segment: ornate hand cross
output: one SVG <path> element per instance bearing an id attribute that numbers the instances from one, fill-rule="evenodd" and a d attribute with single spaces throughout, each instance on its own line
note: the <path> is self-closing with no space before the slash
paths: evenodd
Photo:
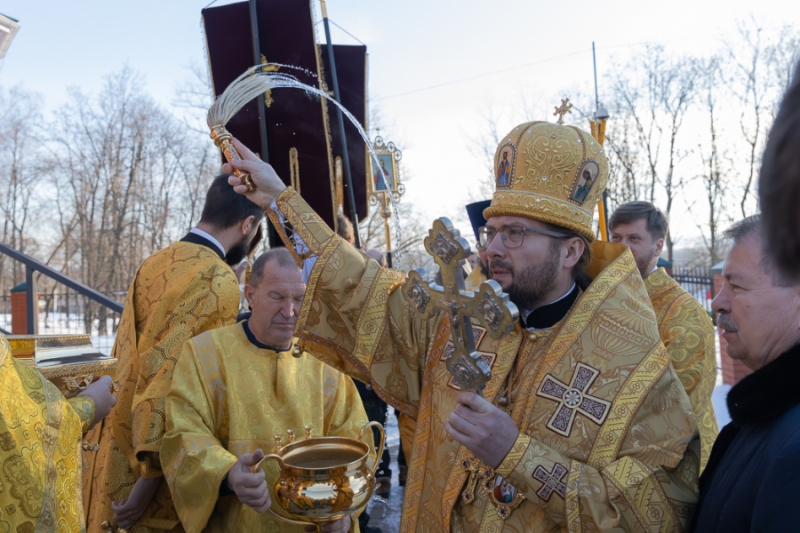
<path id="1" fill-rule="evenodd" d="M 564 115 L 568 113 L 572 113 L 571 108 L 572 110 L 573 105 L 569 102 L 569 98 L 565 99 L 561 99 L 561 106 L 555 107 L 555 111 L 552 116 L 559 116 L 557 123 L 563 125 L 564 123 L 563 119 Z"/>
<path id="2" fill-rule="evenodd" d="M 510 302 L 498 283 L 492 280 L 483 283 L 477 293 L 465 291 L 462 265 L 471 252 L 469 244 L 452 225 L 448 218 L 438 218 L 424 241 L 425 248 L 433 257 L 440 269 L 442 280 L 442 286 L 435 284 L 424 269 L 411 270 L 403 289 L 403 294 L 419 313 L 429 317 L 442 310 L 448 313 L 454 347 L 452 355 L 446 362 L 447 368 L 462 391 L 473 391 L 480 394 L 491 377 L 491 370 L 476 349 L 471 319 L 477 319 L 492 338 L 498 339 L 513 329 L 519 316 L 516 306 Z"/>

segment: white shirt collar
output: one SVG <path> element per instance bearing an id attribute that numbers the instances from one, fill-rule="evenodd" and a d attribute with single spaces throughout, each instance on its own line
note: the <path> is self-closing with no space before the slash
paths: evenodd
<path id="1" fill-rule="evenodd" d="M 195 227 L 190 230 L 190 232 L 204 238 L 208 240 L 218 248 L 224 256 L 226 252 L 224 248 L 218 240 L 208 233 L 202 230 Z"/>

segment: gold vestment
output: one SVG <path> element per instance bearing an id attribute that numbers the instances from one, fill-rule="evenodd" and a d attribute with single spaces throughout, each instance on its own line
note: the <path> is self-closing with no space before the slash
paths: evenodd
<path id="1" fill-rule="evenodd" d="M 93 400 L 85 395 L 66 400 L 56 386 L 49 382 L 34 369 L 11 356 L 8 341 L 0 333 L 0 463 L 0 532 L 30 532 L 39 531 L 71 533 L 85 530 L 80 482 L 82 437 L 95 417 L 96 408 Z"/>
<path id="2" fill-rule="evenodd" d="M 655 312 L 661 338 L 669 354 L 677 374 L 688 395 L 697 420 L 701 443 L 701 472 L 705 468 L 714 442 L 719 432 L 711 397 L 716 381 L 716 364 L 715 331 L 711 319 L 696 299 L 681 287 L 679 283 L 669 276 L 664 268 L 660 268 L 645 277 L 645 285 Z"/>
<path id="3" fill-rule="evenodd" d="M 481 269 L 480 262 L 476 266 L 465 280 L 465 290 L 472 291 L 477 291 L 482 283 L 488 280 L 487 275 L 484 275 Z"/>
<path id="4" fill-rule="evenodd" d="M 549 330 L 524 330 L 521 325 L 499 341 L 493 341 L 475 321 L 476 346 L 493 371 L 483 396 L 496 403 L 508 387 L 510 415 L 520 429 L 520 436 L 496 472 L 526 498 L 509 515 L 489 500 L 494 491 L 478 490 L 473 503 L 464 502 L 470 452 L 450 438 L 442 424 L 454 407 L 458 392 L 444 363 L 452 347 L 449 324 L 442 313 L 432 320 L 423 319 L 399 293 L 406 274 L 364 260 L 357 250 L 336 236 L 290 187 L 277 198 L 277 208 L 316 258 L 296 327 L 305 350 L 358 379 L 369 381 L 381 397 L 417 420 L 400 531 L 513 532 L 604 531 L 682 531 L 691 516 L 697 497 L 699 442 L 690 403 L 660 340 L 654 313 L 631 252 L 616 244 L 595 242 L 589 273 L 594 281 L 579 296 L 567 316 Z"/>
<path id="5" fill-rule="evenodd" d="M 205 331 L 234 323 L 239 308 L 239 286 L 233 272 L 214 250 L 201 245 L 185 242 L 176 242 L 148 258 L 140 268 L 130 286 L 112 353 L 118 360 L 117 374 L 121 383 L 117 404 L 100 431 L 100 447 L 93 465 L 87 465 L 84 474 L 84 497 L 87 507 L 88 530 L 99 533 L 102 522 L 113 519 L 111 503 L 126 499 L 139 476 L 150 478 L 163 476 L 158 457 L 165 426 L 165 398 L 168 391 L 176 359 L 184 342 Z M 131 532 L 142 533 L 153 530 L 170 530 L 179 524 L 167 484 L 162 482 L 143 516 Z"/>
<path id="6" fill-rule="evenodd" d="M 235 495 L 219 496 L 221 483 L 239 456 L 260 448 L 267 454 L 273 452 L 275 436 L 293 428 L 300 439 L 304 432 L 304 425 L 312 424 L 315 435 L 334 435 L 358 438 L 359 432 L 368 420 L 355 386 L 350 378 L 307 354 L 297 358 L 291 356 L 291 349 L 280 353 L 257 346 L 249 341 L 241 323 L 207 332 L 185 343 L 178 360 L 167 402 L 167 431 L 163 439 L 161 458 L 166 478 L 174 495 L 174 502 L 184 528 L 189 533 L 202 531 L 285 532 L 304 531 L 303 527 L 279 521 L 267 513 L 259 514 L 241 503 Z M 264 466 L 270 488 L 279 477 L 274 462 L 265 462 Z M 352 531 L 357 531 L 357 520 L 353 519 Z"/>

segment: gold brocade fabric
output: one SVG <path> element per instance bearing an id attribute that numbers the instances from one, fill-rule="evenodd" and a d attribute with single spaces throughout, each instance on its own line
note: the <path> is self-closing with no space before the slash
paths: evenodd
<path id="1" fill-rule="evenodd" d="M 401 412 L 398 417 L 398 427 L 401 445 L 405 457 L 411 457 L 412 453 L 413 440 L 417 421 L 406 414 Z"/>
<path id="2" fill-rule="evenodd" d="M 167 431 L 163 440 L 161 459 L 166 479 L 173 492 L 176 508 L 186 532 L 301 532 L 305 528 L 278 521 L 268 513 L 260 514 L 242 504 L 235 495 L 219 497 L 221 483 L 239 456 L 260 449 L 270 454 L 274 447 L 274 434 L 286 435 L 286 429 L 294 429 L 299 439 L 304 435 L 304 425 L 312 424 L 315 435 L 333 435 L 357 438 L 360 430 L 368 420 L 354 384 L 350 378 L 306 354 L 293 358 L 290 350 L 278 353 L 249 343 L 241 323 L 199 335 L 185 344 L 177 363 L 171 389 L 167 398 Z M 269 486 L 277 480 L 275 462 L 264 463 Z M 357 520 L 353 520 L 353 531 L 357 531 Z"/>
<path id="3" fill-rule="evenodd" d="M 582 292 L 565 318 L 551 329 L 526 331 L 520 326 L 499 341 L 493 341 L 479 325 L 475 329 L 476 346 L 492 368 L 492 377 L 483 395 L 497 404 L 506 382 L 510 390 L 509 412 L 522 432 L 497 472 L 511 485 L 497 487 L 525 497 L 503 520 L 489 494 L 505 499 L 505 493 L 479 488 L 472 504 L 464 501 L 468 475 L 463 462 L 472 458 L 467 450 L 449 437 L 442 423 L 454 408 L 457 391 L 444 364 L 451 348 L 449 325 L 444 317 L 424 321 L 405 301 L 398 289 L 406 276 L 364 260 L 358 251 L 334 235 L 291 188 L 277 198 L 277 206 L 297 234 L 317 256 L 297 325 L 303 347 L 332 366 L 369 382 L 384 400 L 417 419 L 400 531 L 441 532 L 682 531 L 689 521 L 697 499 L 699 441 L 690 402 L 660 341 L 656 321 L 644 284 L 629 249 L 609 243 L 593 243 L 592 285 Z"/>
<path id="4" fill-rule="evenodd" d="M 647 276 L 645 284 L 655 312 L 661 338 L 669 354 L 677 374 L 688 395 L 697 419 L 701 442 L 701 472 L 705 468 L 714 442 L 719 432 L 711 397 L 716 382 L 715 331 L 711 319 L 696 299 L 681 287 L 662 267 Z"/>
<path id="5" fill-rule="evenodd" d="M 57 532 L 70 533 L 85 530 L 80 488 L 81 448 L 82 437 L 95 415 L 94 401 L 82 396 L 67 401 L 55 386 L 40 375 L 35 369 L 15 360 L 5 337 L 0 335 L 0 532 Z"/>
<path id="6" fill-rule="evenodd" d="M 112 353 L 118 360 L 117 370 L 120 383 L 118 403 L 99 431 L 101 443 L 93 464 L 84 469 L 84 498 L 86 502 L 88 531 L 99 532 L 101 523 L 114 517 L 110 502 L 126 499 L 139 476 L 160 477 L 162 473 L 158 455 L 165 426 L 165 400 L 178 354 L 184 342 L 205 331 L 234 323 L 239 305 L 239 286 L 233 272 L 212 249 L 196 244 L 177 242 L 149 257 L 140 268 L 130 286 Z M 167 484 L 162 482 L 143 517 L 132 530 L 133 533 L 172 529 L 179 523 Z"/>
<path id="7" fill-rule="evenodd" d="M 479 289 L 480 285 L 488 279 L 481 271 L 480 265 L 476 265 L 476 266 L 465 280 L 465 290 L 476 292 Z"/>

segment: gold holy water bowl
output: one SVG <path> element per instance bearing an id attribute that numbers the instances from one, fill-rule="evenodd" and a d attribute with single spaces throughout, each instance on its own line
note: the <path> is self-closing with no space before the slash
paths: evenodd
<path id="1" fill-rule="evenodd" d="M 302 525 L 322 525 L 359 512 L 366 506 L 375 488 L 375 476 L 385 444 L 385 434 L 382 425 L 377 422 L 370 422 L 361 429 L 358 440 L 341 436 L 311 437 L 312 427 L 306 426 L 306 439 L 294 441 L 294 430 L 289 430 L 289 443 L 281 446 L 281 436 L 276 436 L 276 453 L 268 455 L 252 468 L 255 473 L 265 461 L 273 460 L 279 464 L 279 478 L 274 484 L 272 494 L 273 506 L 268 510 L 281 520 Z M 372 426 L 380 431 L 380 443 L 375 460 L 371 467 L 367 463 L 371 445 L 363 441 L 364 433 L 373 442 Z M 277 512 L 271 508 L 277 506 L 282 512 Z"/>

